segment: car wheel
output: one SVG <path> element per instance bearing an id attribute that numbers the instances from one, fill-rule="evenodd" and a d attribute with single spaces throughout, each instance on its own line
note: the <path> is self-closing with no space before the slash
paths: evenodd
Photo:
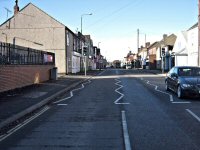
<path id="1" fill-rule="evenodd" d="M 180 84 L 177 89 L 177 94 L 178 98 L 183 98 L 183 94 Z"/>
<path id="2" fill-rule="evenodd" d="M 169 91 L 168 82 L 166 80 L 165 85 L 165 90 L 168 91 Z"/>

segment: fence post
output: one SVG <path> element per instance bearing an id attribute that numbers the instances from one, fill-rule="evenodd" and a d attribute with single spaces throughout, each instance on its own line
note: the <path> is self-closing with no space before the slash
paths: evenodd
<path id="1" fill-rule="evenodd" d="M 27 52 L 28 50 L 27 60 L 27 64 L 31 63 L 29 62 L 29 58 L 30 52 L 28 47 Z"/>
<path id="2" fill-rule="evenodd" d="M 11 64 L 11 56 L 10 47 L 10 43 L 9 43 L 7 48 L 8 50 L 8 64 Z"/>

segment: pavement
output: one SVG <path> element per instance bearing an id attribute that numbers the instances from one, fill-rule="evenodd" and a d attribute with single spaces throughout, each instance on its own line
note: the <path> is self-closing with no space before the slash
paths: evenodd
<path id="1" fill-rule="evenodd" d="M 165 71 L 163 74 L 161 70 L 145 70 L 149 73 L 156 74 L 157 75 L 165 77 L 167 74 Z"/>
<path id="2" fill-rule="evenodd" d="M 2 93 L 0 93 L 0 129 L 5 127 L 24 116 L 51 102 L 53 99 L 58 98 L 60 94 L 61 95 L 77 86 L 82 83 L 86 80 L 100 73 L 102 71 L 97 70 L 95 71 L 91 71 L 87 72 L 87 76 L 85 77 L 84 73 L 79 73 L 75 75 L 68 75 L 60 76 L 59 75 L 58 80 L 51 80 L 43 83 L 37 84 L 22 88 Z"/>
<path id="3" fill-rule="evenodd" d="M 27 114 L 28 114 L 49 103 L 56 98 L 59 98 L 59 95 L 61 95 L 68 91 L 69 91 L 82 83 L 86 80 L 98 74 L 103 71 L 95 70 L 97 71 L 91 71 L 87 72 L 87 76 L 85 77 L 84 73 L 79 73 L 75 75 L 68 75 L 60 76 L 59 75 L 58 80 L 51 80 L 43 83 L 37 84 L 22 88 L 7 92 L 3 93 L 0 93 L 0 129 L 3 128 L 8 125 L 19 119 Z M 161 71 L 157 70 L 141 70 L 147 73 L 148 73 L 156 74 L 162 76 L 166 76 L 166 74 L 162 74 Z"/>

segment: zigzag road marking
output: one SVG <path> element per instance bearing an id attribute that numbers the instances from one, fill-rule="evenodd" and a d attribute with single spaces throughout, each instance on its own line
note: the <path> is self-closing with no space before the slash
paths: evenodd
<path id="1" fill-rule="evenodd" d="M 142 77 L 141 80 L 146 82 L 147 84 L 155 87 L 155 91 L 168 95 L 170 99 L 170 103 L 171 102 L 175 101 L 173 100 L 173 96 L 170 94 L 166 92 L 159 90 L 158 91 L 158 86 L 150 83 L 150 81 L 146 80 L 145 81 Z"/>
<path id="2" fill-rule="evenodd" d="M 82 84 L 81 83 L 81 87 L 76 89 L 74 89 L 71 91 L 70 92 L 70 96 L 63 99 L 59 100 L 55 102 L 52 103 L 56 104 L 69 99 L 73 97 L 74 95 L 72 94 L 76 91 L 83 89 L 85 86 L 83 86 L 92 82 L 89 80 L 87 80 L 89 81 Z"/>
<path id="3" fill-rule="evenodd" d="M 158 91 L 158 86 L 150 83 L 151 82 L 146 80 L 147 82 L 146 83 L 152 86 L 154 86 L 156 91 L 167 95 L 169 96 L 171 102 L 175 101 L 173 100 L 173 96 L 170 94 L 166 92 L 159 90 Z"/>
<path id="4" fill-rule="evenodd" d="M 145 81 L 142 77 L 141 80 L 144 81 L 148 84 L 155 87 L 155 91 L 168 95 L 170 99 L 170 102 L 173 104 L 179 104 L 184 103 L 182 104 L 192 103 L 190 102 L 174 102 L 173 97 L 172 95 L 166 92 L 159 90 L 158 91 L 158 86 L 150 83 L 150 81 L 146 80 Z"/>
<path id="5" fill-rule="evenodd" d="M 118 79 L 115 79 L 117 82 L 114 84 L 120 87 L 116 89 L 115 92 L 121 95 L 117 100 L 115 100 L 114 104 L 119 105 L 126 105 L 131 103 L 119 103 L 119 102 L 124 96 L 125 95 L 117 90 L 119 90 L 124 87 L 120 84 L 118 84 L 122 82 Z"/>

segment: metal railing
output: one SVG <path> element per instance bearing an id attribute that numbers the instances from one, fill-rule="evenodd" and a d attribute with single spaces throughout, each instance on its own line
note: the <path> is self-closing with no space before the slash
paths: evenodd
<path id="1" fill-rule="evenodd" d="M 4 43 L 0 42 L 0 65 L 55 65 L 55 54 L 53 53 L 37 50 L 25 47 L 15 45 L 7 43 Z"/>

